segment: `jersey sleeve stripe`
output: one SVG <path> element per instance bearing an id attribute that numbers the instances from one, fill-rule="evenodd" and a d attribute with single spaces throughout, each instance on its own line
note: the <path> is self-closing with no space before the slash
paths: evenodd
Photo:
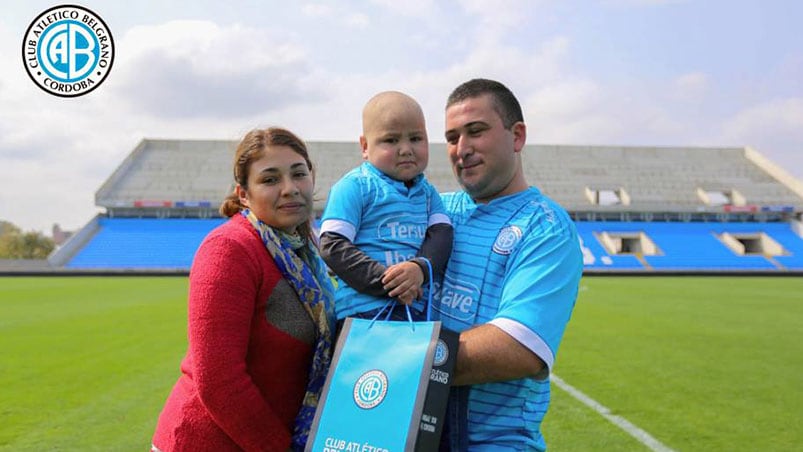
<path id="1" fill-rule="evenodd" d="M 539 357 L 546 365 L 549 370 L 553 367 L 554 360 L 554 356 L 551 350 L 545 342 L 539 336 L 524 325 L 514 320 L 506 318 L 496 318 L 489 322 L 504 331 Z"/>
<path id="2" fill-rule="evenodd" d="M 320 230 L 320 234 L 327 232 L 333 232 L 343 236 L 353 243 L 357 232 L 355 228 L 351 223 L 341 220 L 330 219 L 322 222 Z"/>
<path id="3" fill-rule="evenodd" d="M 435 213 L 430 215 L 428 219 L 427 227 L 431 226 L 435 224 L 447 224 L 451 225 L 451 221 L 447 215 L 440 213 Z"/>

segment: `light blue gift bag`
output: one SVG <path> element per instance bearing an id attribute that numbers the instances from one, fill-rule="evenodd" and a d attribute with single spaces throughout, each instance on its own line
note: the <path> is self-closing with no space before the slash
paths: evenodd
<path id="1" fill-rule="evenodd" d="M 443 420 L 459 344 L 459 334 L 442 328 L 439 321 L 413 321 L 406 306 L 408 321 L 377 320 L 381 313 L 373 319 L 346 318 L 335 348 L 332 362 L 311 429 L 305 451 L 326 452 L 352 451 L 375 452 L 437 450 L 443 426 Z M 431 318 L 432 271 L 429 265 L 430 281 L 427 319 Z M 391 309 L 394 301 L 385 306 Z"/>
<path id="2" fill-rule="evenodd" d="M 393 451 L 414 450 L 440 329 L 440 322 L 423 322 L 383 321 L 347 318 L 336 346 L 332 364 L 313 423 L 307 450 L 314 451 Z"/>

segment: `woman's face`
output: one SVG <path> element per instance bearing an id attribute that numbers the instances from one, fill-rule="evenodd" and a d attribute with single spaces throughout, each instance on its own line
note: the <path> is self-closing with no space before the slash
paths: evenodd
<path id="1" fill-rule="evenodd" d="M 251 163 L 248 173 L 247 187 L 238 186 L 237 191 L 241 204 L 251 210 L 263 223 L 291 234 L 296 233 L 296 228 L 310 218 L 313 206 L 312 196 L 314 187 L 312 175 L 304 158 L 288 146 L 268 146 L 264 152 L 263 156 Z"/>

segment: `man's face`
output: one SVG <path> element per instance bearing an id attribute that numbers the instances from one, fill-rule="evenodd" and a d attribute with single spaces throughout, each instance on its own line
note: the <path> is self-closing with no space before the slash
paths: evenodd
<path id="1" fill-rule="evenodd" d="M 485 95 L 467 99 L 449 106 L 446 111 L 445 137 L 447 142 L 447 151 L 456 177 L 467 193 L 478 203 L 486 203 L 495 198 L 515 192 L 514 182 L 520 165 L 517 154 L 524 145 L 525 128 L 523 122 L 517 122 L 510 128 L 505 128 L 502 119 L 494 107 L 491 95 Z"/>

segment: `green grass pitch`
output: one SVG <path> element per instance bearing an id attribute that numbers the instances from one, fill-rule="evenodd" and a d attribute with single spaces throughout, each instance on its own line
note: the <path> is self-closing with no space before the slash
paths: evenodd
<path id="1" fill-rule="evenodd" d="M 674 450 L 728 451 L 733 450 L 796 450 L 803 442 L 803 362 L 803 278 L 715 277 L 584 277 L 575 311 L 559 353 L 555 373 L 568 383 Z M 178 375 L 178 365 L 186 347 L 186 277 L 2 277 L 0 289 L 0 450 L 60 450 L 147 451 L 160 407 Z M 559 388 L 553 385 L 553 403 L 542 427 L 551 451 L 640 451 L 648 448 Z"/>

